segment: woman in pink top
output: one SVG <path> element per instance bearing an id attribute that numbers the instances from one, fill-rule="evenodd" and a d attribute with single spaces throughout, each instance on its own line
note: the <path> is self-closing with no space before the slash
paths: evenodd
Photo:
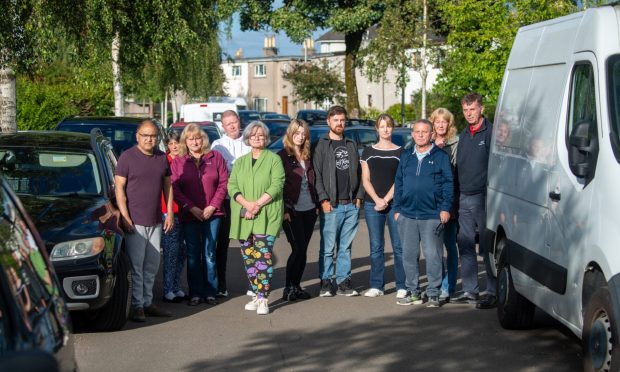
<path id="1" fill-rule="evenodd" d="M 171 168 L 174 197 L 179 207 L 179 218 L 181 222 L 187 248 L 188 262 L 188 280 L 190 296 L 189 306 L 195 306 L 204 301 L 212 305 L 218 304 L 215 297 L 218 286 L 217 280 L 215 250 L 218 230 L 221 218 L 224 214 L 221 207 L 227 191 L 228 174 L 225 160 L 218 152 L 211 150 L 208 137 L 197 124 L 190 123 L 186 126 L 181 135 L 179 156 L 173 160 Z"/>

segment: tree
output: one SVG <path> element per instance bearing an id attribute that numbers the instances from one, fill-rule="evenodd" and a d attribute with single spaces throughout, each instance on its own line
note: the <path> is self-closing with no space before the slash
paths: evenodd
<path id="1" fill-rule="evenodd" d="M 327 101 L 331 103 L 342 100 L 341 96 L 344 92 L 343 83 L 340 78 L 340 74 L 329 66 L 327 61 L 323 60 L 317 64 L 311 62 L 294 64 L 291 70 L 283 74 L 284 79 L 292 83 L 295 97 L 295 102 L 302 101 L 312 102 L 319 105 Z"/>
<path id="2" fill-rule="evenodd" d="M 355 70 L 358 65 L 358 55 L 365 32 L 382 18 L 385 8 L 383 0 L 285 0 L 283 6 L 273 10 L 274 1 L 260 0 L 229 0 L 236 5 L 240 15 L 241 26 L 243 30 L 255 30 L 270 28 L 275 31 L 284 31 L 294 42 L 301 43 L 304 39 L 310 37 L 313 30 L 331 27 L 334 31 L 344 33 L 346 46 L 345 55 L 345 73 L 346 105 L 349 112 L 360 109 L 358 97 Z"/>

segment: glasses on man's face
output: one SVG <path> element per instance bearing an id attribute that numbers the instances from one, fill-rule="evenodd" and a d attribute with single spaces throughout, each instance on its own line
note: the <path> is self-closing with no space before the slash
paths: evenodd
<path id="1" fill-rule="evenodd" d="M 158 135 L 154 135 L 146 134 L 139 133 L 139 136 L 144 139 L 149 139 L 156 140 L 158 137 Z"/>

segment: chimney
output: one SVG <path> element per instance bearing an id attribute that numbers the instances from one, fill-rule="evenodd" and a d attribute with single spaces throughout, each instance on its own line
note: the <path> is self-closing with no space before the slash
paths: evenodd
<path id="1" fill-rule="evenodd" d="M 314 47 L 314 40 L 311 38 L 306 38 L 303 43 L 302 54 L 303 54 L 306 61 L 308 57 L 313 56 L 316 52 L 315 48 Z"/>
<path id="2" fill-rule="evenodd" d="M 264 42 L 263 55 L 266 57 L 276 56 L 278 54 L 278 50 L 276 47 L 275 39 L 275 35 L 265 36 Z"/>
<path id="3" fill-rule="evenodd" d="M 235 52 L 235 59 L 242 59 L 243 57 L 243 50 L 244 49 L 240 48 Z"/>

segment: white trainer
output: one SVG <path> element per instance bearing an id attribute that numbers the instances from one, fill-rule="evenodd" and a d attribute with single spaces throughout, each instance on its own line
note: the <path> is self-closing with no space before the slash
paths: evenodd
<path id="1" fill-rule="evenodd" d="M 259 301 L 258 299 L 257 314 L 260 315 L 265 315 L 269 314 L 268 299 L 260 299 Z"/>
<path id="2" fill-rule="evenodd" d="M 249 290 L 247 290 L 246 295 L 251 297 L 255 297 L 256 295 L 253 291 Z"/>
<path id="3" fill-rule="evenodd" d="M 396 297 L 397 299 L 401 299 L 406 297 L 407 295 L 407 290 L 403 289 L 399 289 L 397 292 Z"/>
<path id="4" fill-rule="evenodd" d="M 257 310 L 259 307 L 259 299 L 256 297 L 255 296 L 252 300 L 245 305 L 245 310 L 252 311 L 257 311 Z"/>
<path id="5" fill-rule="evenodd" d="M 383 296 L 384 294 L 384 292 L 380 290 L 375 288 L 368 289 L 364 294 L 365 297 L 374 297 Z"/>

